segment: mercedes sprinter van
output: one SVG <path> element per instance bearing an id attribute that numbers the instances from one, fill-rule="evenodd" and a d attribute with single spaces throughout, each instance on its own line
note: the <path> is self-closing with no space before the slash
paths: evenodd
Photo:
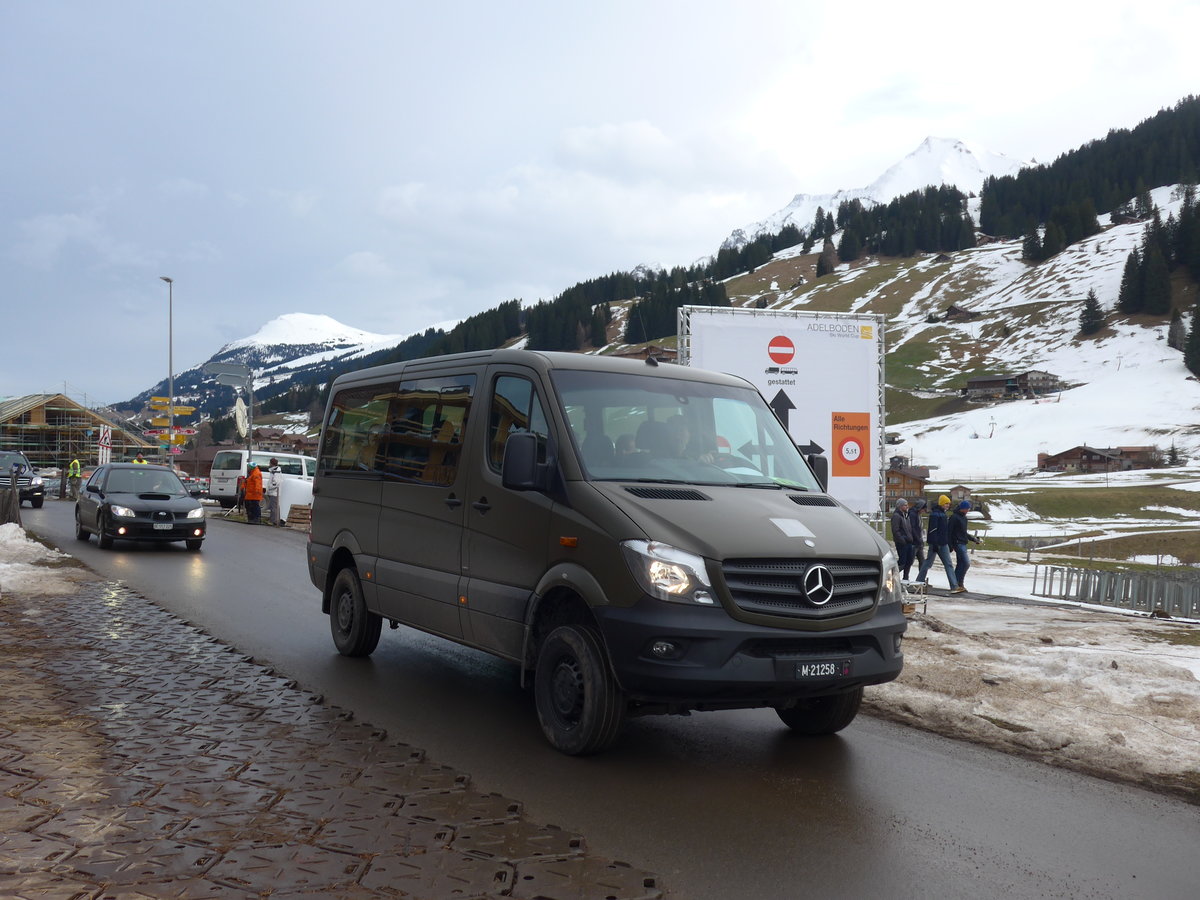
<path id="1" fill-rule="evenodd" d="M 676 365 L 582 354 L 497 350 L 398 363 L 341 375 L 330 388 L 314 483 L 308 566 L 340 654 L 365 657 L 376 648 L 385 619 L 512 660 L 532 682 L 538 718 L 548 742 L 566 754 L 591 754 L 611 746 L 627 716 L 757 707 L 772 707 L 787 726 L 805 734 L 828 734 L 846 727 L 857 714 L 864 687 L 896 679 L 902 668 L 901 638 L 906 626 L 894 554 L 873 529 L 827 494 L 817 474 L 755 388 L 740 378 Z"/>

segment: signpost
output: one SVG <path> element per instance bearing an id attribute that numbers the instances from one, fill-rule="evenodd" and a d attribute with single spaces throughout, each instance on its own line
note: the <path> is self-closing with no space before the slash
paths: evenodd
<path id="1" fill-rule="evenodd" d="M 253 421 L 253 379 L 250 367 L 238 364 L 210 362 L 202 365 L 202 371 L 206 374 L 212 376 L 217 383 L 235 387 L 244 390 L 247 396 L 247 413 L 246 446 L 247 450 L 252 449 Z"/>
<path id="2" fill-rule="evenodd" d="M 858 514 L 879 516 L 883 493 L 883 317 L 875 314 L 817 313 L 804 311 L 686 306 L 679 310 L 679 362 L 740 376 L 755 385 L 804 453 L 822 453 L 830 447 L 829 493 Z"/>

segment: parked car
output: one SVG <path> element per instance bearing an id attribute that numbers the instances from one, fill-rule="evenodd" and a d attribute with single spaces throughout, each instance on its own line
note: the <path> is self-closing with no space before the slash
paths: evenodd
<path id="1" fill-rule="evenodd" d="M 45 490 L 45 483 L 38 471 L 24 454 L 18 451 L 0 451 L 0 489 L 9 490 L 13 487 L 13 468 L 17 466 L 16 485 L 19 491 L 19 502 L 29 501 L 33 508 L 41 508 L 44 502 Z"/>
<path id="2" fill-rule="evenodd" d="M 198 489 L 188 490 L 174 471 L 164 466 L 124 463 L 113 463 L 98 467 L 87 481 L 75 508 L 76 538 L 86 542 L 94 533 L 102 550 L 110 548 L 115 540 L 146 542 L 184 542 L 189 551 L 200 551 L 206 532 L 206 523 Z"/>

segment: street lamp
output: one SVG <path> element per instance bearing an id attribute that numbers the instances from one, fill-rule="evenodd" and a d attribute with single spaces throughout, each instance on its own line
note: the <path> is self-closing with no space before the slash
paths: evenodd
<path id="1" fill-rule="evenodd" d="M 160 276 L 160 279 L 168 284 L 169 294 L 168 341 L 168 414 L 167 463 L 170 464 L 170 454 L 173 447 L 174 433 L 174 402 L 173 377 L 173 279 L 166 276 Z"/>

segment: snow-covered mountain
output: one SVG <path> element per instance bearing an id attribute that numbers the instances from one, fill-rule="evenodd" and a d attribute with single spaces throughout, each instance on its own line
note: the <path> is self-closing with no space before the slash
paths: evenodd
<path id="1" fill-rule="evenodd" d="M 250 366 L 260 378 L 269 378 L 283 370 L 293 372 L 297 369 L 332 360 L 362 355 L 394 346 L 409 335 L 378 335 L 345 325 L 328 316 L 302 313 L 288 313 L 268 322 L 253 335 L 232 342 L 224 346 L 212 357 L 212 361 L 237 363 Z"/>
<path id="2" fill-rule="evenodd" d="M 221 362 L 248 366 L 254 372 L 256 400 L 261 401 L 293 384 L 322 383 L 357 360 L 363 360 L 394 347 L 412 335 L 380 335 L 346 325 L 326 315 L 288 313 L 268 322 L 252 335 L 227 343 L 205 362 Z M 204 374 L 201 365 L 175 374 L 176 395 L 183 401 L 200 409 L 202 415 L 225 415 L 227 411 L 217 405 L 233 403 L 233 389 L 218 385 Z M 137 409 L 147 403 L 150 397 L 165 392 L 165 382 L 161 382 L 120 407 Z M 454 326 L 452 322 L 433 326 L 442 329 Z"/>
<path id="3" fill-rule="evenodd" d="M 955 139 L 928 137 L 914 151 L 888 169 L 869 186 L 842 190 L 829 194 L 797 194 L 787 206 L 761 221 L 733 231 L 723 244 L 723 248 L 740 248 L 761 234 L 773 234 L 789 224 L 805 230 L 811 229 L 818 209 L 834 214 L 842 202 L 859 200 L 868 207 L 889 202 L 893 199 L 929 186 L 953 185 L 966 194 L 978 194 L 987 177 L 1010 175 L 1033 163 L 1020 161 Z"/>

